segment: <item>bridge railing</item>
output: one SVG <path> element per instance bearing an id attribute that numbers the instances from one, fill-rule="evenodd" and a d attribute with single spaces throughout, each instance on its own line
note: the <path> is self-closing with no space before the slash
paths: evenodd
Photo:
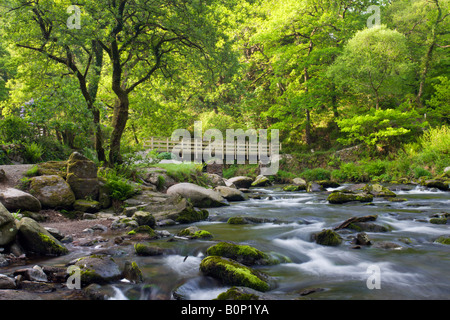
<path id="1" fill-rule="evenodd" d="M 244 157 L 248 160 L 252 156 L 259 159 L 260 153 L 267 155 L 271 155 L 274 150 L 272 150 L 272 146 L 269 142 L 267 145 L 260 145 L 256 143 L 250 143 L 246 140 L 244 144 L 235 141 L 233 142 L 223 142 L 222 158 L 226 157 L 227 152 L 233 154 L 235 159 L 239 157 Z M 175 146 L 179 146 L 184 142 L 174 141 L 167 137 L 151 137 L 143 142 L 144 148 L 160 152 L 171 152 Z M 197 149 L 198 151 L 199 143 L 195 140 L 190 138 L 190 146 L 182 146 L 190 149 L 192 155 Z M 211 142 L 207 141 L 202 141 L 201 147 L 203 152 L 207 147 L 211 145 Z M 281 151 L 281 143 L 279 147 L 276 151 Z"/>

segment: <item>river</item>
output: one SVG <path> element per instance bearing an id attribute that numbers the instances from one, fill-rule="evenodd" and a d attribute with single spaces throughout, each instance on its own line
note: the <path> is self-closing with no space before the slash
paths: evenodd
<path id="1" fill-rule="evenodd" d="M 411 185 L 392 186 L 396 196 L 408 200 L 403 202 L 392 202 L 376 197 L 371 205 L 355 202 L 337 205 L 330 204 L 326 201 L 327 193 L 285 192 L 279 186 L 251 189 L 262 197 L 234 203 L 227 207 L 209 209 L 210 219 L 194 224 L 199 228 L 211 232 L 215 237 L 210 240 L 182 240 L 170 242 L 165 238 L 155 241 L 164 246 L 172 248 L 173 254 L 150 257 L 135 256 L 132 246 L 120 247 L 124 254 L 113 257 L 119 264 L 127 260 L 135 260 L 140 267 L 146 280 L 142 285 L 123 282 L 112 284 L 116 295 L 111 299 L 173 299 L 174 290 L 185 298 L 194 300 L 213 299 L 229 288 L 216 280 L 202 275 L 199 266 L 207 248 L 220 240 L 250 245 L 270 254 L 287 257 L 291 262 L 257 268 L 271 276 L 274 288 L 267 293 L 278 299 L 286 300 L 303 298 L 312 299 L 374 299 L 378 300 L 403 299 L 450 299 L 450 246 L 434 242 L 440 235 L 450 236 L 450 225 L 431 224 L 429 220 L 431 215 L 447 212 L 450 205 L 450 193 Z M 344 240 L 341 245 L 334 247 L 320 245 L 311 240 L 312 234 L 335 227 L 348 218 L 366 215 L 378 215 L 375 223 L 387 227 L 388 232 L 366 232 L 373 244 L 369 246 L 360 246 L 358 250 L 351 242 L 357 232 L 347 230 L 340 234 Z M 227 224 L 227 219 L 234 216 L 243 216 L 265 218 L 272 222 L 238 225 Z M 77 256 L 86 255 L 86 247 L 72 252 L 69 256 L 46 260 L 45 264 L 62 264 Z M 185 224 L 163 228 L 173 234 L 186 227 Z M 387 242 L 399 245 L 390 249 L 377 246 Z M 304 290 L 313 290 L 311 294 L 303 296 Z"/>

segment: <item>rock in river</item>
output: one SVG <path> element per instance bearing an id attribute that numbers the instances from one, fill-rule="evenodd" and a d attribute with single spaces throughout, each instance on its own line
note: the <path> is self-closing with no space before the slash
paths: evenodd
<path id="1" fill-rule="evenodd" d="M 213 190 L 204 188 L 200 186 L 190 183 L 180 183 L 170 187 L 167 191 L 167 194 L 171 195 L 178 194 L 184 198 L 188 199 L 194 206 L 206 208 L 209 207 L 215 207 L 226 206 L 230 204 L 218 193 Z"/>

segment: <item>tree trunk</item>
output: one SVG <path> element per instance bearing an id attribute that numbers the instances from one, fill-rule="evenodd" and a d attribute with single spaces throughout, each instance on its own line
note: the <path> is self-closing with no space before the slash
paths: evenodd
<path id="1" fill-rule="evenodd" d="M 422 70 L 420 76 L 420 80 L 418 93 L 416 99 L 418 106 L 422 108 L 422 97 L 427 76 L 428 72 L 429 66 L 431 62 L 434 49 L 435 48 L 437 39 L 436 30 L 440 22 L 442 22 L 442 11 L 438 0 L 433 0 L 436 6 L 438 13 L 436 20 L 432 27 L 431 32 L 430 40 L 428 42 L 429 45 L 426 53 L 422 63 Z"/>
<path id="2" fill-rule="evenodd" d="M 110 165 L 118 164 L 122 163 L 122 158 L 120 152 L 120 142 L 128 119 L 129 111 L 129 101 L 127 92 L 117 96 L 119 100 L 118 100 L 114 108 L 114 112 L 112 124 L 114 128 L 111 137 L 110 144 L 110 148 L 109 159 Z"/>

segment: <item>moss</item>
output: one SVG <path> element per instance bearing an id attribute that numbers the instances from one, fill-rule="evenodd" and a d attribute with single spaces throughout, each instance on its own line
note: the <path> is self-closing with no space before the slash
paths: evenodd
<path id="1" fill-rule="evenodd" d="M 275 264 L 276 262 L 267 254 L 255 248 L 248 245 L 239 245 L 227 242 L 221 242 L 207 249 L 206 254 L 212 256 L 220 256 L 232 259 L 246 265 L 251 265 L 258 264 L 262 265 Z"/>
<path id="2" fill-rule="evenodd" d="M 239 224 L 247 224 L 250 222 L 243 217 L 232 217 L 228 219 L 227 223 L 230 224 L 238 225 Z"/>
<path id="3" fill-rule="evenodd" d="M 193 208 L 187 208 L 180 213 L 176 219 L 176 222 L 183 224 L 191 223 L 201 221 L 207 219 L 210 213 L 206 210 L 196 210 Z"/>
<path id="4" fill-rule="evenodd" d="M 373 195 L 369 194 L 361 193 L 341 192 L 337 191 L 339 192 L 334 192 L 329 195 L 327 199 L 330 203 L 335 204 L 340 204 L 353 201 L 368 202 L 372 202 L 373 200 Z"/>
<path id="5" fill-rule="evenodd" d="M 155 239 L 159 237 L 158 236 L 154 230 L 150 227 L 146 225 L 141 225 L 143 226 L 139 226 L 129 232 L 128 231 L 128 235 L 134 235 L 141 234 L 151 239 Z"/>
<path id="6" fill-rule="evenodd" d="M 149 244 L 140 243 L 136 243 L 134 246 L 135 253 L 140 256 L 149 256 L 162 255 L 163 253 L 163 249 Z"/>
<path id="7" fill-rule="evenodd" d="M 447 218 L 431 218 L 429 222 L 433 224 L 446 224 L 447 222 Z"/>
<path id="8" fill-rule="evenodd" d="M 447 245 L 450 245 L 450 237 L 442 236 L 438 238 L 434 241 L 436 242 Z"/>
<path id="9" fill-rule="evenodd" d="M 306 190 L 306 185 L 289 185 L 284 187 L 283 186 L 283 191 L 291 192 L 303 190 Z"/>
<path id="10" fill-rule="evenodd" d="M 336 246 L 341 244 L 342 242 L 342 238 L 337 233 L 330 229 L 326 229 L 317 234 L 316 235 L 316 243 L 323 245 L 330 246 Z"/>
<path id="11" fill-rule="evenodd" d="M 259 296 L 257 294 L 249 293 L 242 292 L 238 287 L 233 286 L 225 292 L 221 293 L 215 300 L 259 300 Z"/>
<path id="12" fill-rule="evenodd" d="M 264 280 L 265 276 L 261 273 L 256 271 L 237 262 L 226 258 L 215 256 L 209 256 L 202 260 L 200 266 L 200 270 L 206 275 L 217 278 L 225 284 L 248 287 L 262 292 L 269 290 L 269 284 Z"/>
<path id="13" fill-rule="evenodd" d="M 49 236 L 43 233 L 38 233 L 38 235 L 40 239 L 45 246 L 47 251 L 51 254 L 58 255 L 63 255 L 69 253 L 68 249 L 63 246 L 59 244 L 53 239 Z"/>

